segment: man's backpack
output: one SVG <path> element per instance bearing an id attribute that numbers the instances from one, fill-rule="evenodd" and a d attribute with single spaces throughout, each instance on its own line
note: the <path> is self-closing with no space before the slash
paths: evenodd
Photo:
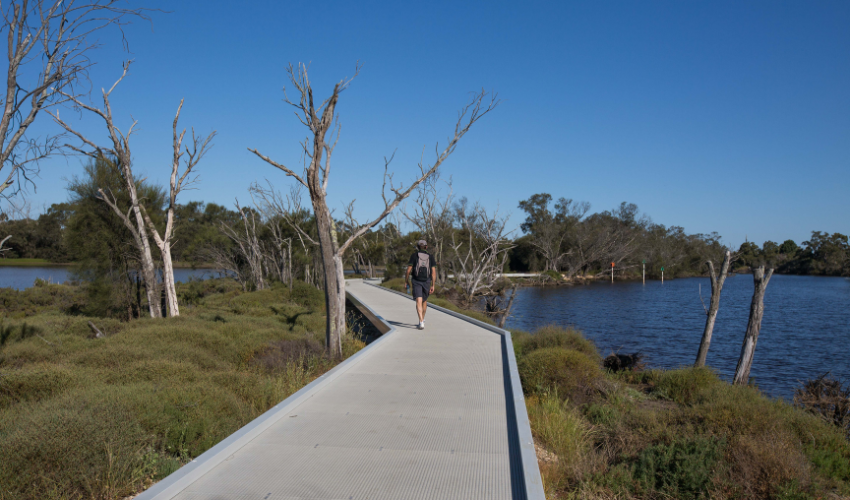
<path id="1" fill-rule="evenodd" d="M 414 278 L 418 281 L 428 281 L 430 272 L 430 255 L 425 252 L 418 252 L 417 255 L 418 260 L 416 265 L 414 269 Z"/>

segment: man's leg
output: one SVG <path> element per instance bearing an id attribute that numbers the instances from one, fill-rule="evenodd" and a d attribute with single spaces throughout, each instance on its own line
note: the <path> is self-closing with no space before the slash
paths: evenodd
<path id="1" fill-rule="evenodd" d="M 424 314 L 425 310 L 423 298 L 421 297 L 417 297 L 416 300 L 416 309 L 419 320 L 420 323 L 424 321 Z"/>
<path id="2" fill-rule="evenodd" d="M 423 322 L 424 320 L 425 314 L 427 310 L 427 300 L 423 300 L 422 303 L 422 311 L 421 316 Z"/>

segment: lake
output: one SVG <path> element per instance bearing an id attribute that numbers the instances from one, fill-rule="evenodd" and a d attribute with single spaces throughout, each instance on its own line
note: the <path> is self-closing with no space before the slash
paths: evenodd
<path id="1" fill-rule="evenodd" d="M 26 267 L 0 266 L 0 288 L 9 287 L 19 290 L 25 289 L 33 286 L 34 281 L 38 278 L 54 283 L 63 283 L 70 279 L 71 268 L 63 266 L 37 267 Z M 219 276 L 219 271 L 212 269 L 184 269 L 174 269 L 175 278 L 176 282 L 185 282 L 192 278 L 206 279 Z"/>
<path id="2" fill-rule="evenodd" d="M 595 342 L 601 354 L 643 352 L 650 367 L 671 368 L 693 365 L 705 324 L 705 314 L 699 293 L 700 286 L 707 307 L 710 296 L 710 282 L 708 278 L 666 280 L 663 286 L 659 281 L 606 283 L 558 287 L 532 287 L 520 289 L 514 304 L 514 313 L 507 323 L 508 328 L 528 330 L 547 324 L 574 326 Z M 790 399 L 800 382 L 829 372 L 845 381 L 850 380 L 850 362 L 847 357 L 850 340 L 850 278 L 774 275 L 769 283 L 765 298 L 765 311 L 751 372 L 756 384 L 768 395 Z M 726 279 L 707 364 L 717 370 L 724 379 L 731 380 L 736 367 L 747 322 L 754 284 L 751 275 L 737 275 Z"/>

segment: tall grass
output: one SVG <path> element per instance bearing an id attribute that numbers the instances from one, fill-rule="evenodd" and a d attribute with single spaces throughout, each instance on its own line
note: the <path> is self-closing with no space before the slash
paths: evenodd
<path id="1" fill-rule="evenodd" d="M 0 349 L 0 499 L 116 499 L 137 492 L 206 450 L 332 367 L 337 362 L 323 356 L 324 300 L 319 290 L 299 283 L 290 294 L 287 286 L 247 294 L 211 283 L 196 291 L 180 290 L 194 297 L 181 308 L 181 317 L 158 320 L 144 319 L 128 322 L 63 314 L 45 304 L 38 292 L 18 292 L 21 302 L 31 305 L 4 314 L 0 330 L 7 333 Z M 364 345 L 349 334 L 343 348 L 348 356 Z M 108 334 L 106 338 L 93 339 L 85 322 L 92 321 Z M 70 290 L 61 290 L 54 294 L 59 302 Z M 295 344 L 313 348 L 292 351 Z M 292 355 L 274 357 L 284 351 Z"/>

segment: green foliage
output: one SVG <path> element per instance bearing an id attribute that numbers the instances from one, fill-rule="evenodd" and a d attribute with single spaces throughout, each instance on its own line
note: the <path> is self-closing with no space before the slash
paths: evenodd
<path id="1" fill-rule="evenodd" d="M 533 334 L 521 331 L 512 331 L 512 337 L 515 353 L 518 358 L 535 350 L 552 347 L 560 347 L 577 351 L 582 353 L 595 360 L 601 359 L 594 344 L 573 328 L 563 328 L 553 325 L 548 325 L 540 328 Z"/>
<path id="2" fill-rule="evenodd" d="M 549 347 L 533 351 L 521 357 L 518 363 L 518 369 L 524 389 L 530 393 L 540 393 L 548 391 L 555 391 L 562 396 L 568 396 L 577 390 L 588 388 L 593 381 L 600 378 L 602 374 L 597 361 L 585 354 L 577 351 L 560 347 Z"/>
<path id="3" fill-rule="evenodd" d="M 552 280 L 556 282 L 562 281 L 563 279 L 561 273 L 558 272 L 553 270 L 549 270 L 541 273 L 541 276 L 545 276 Z"/>
<path id="4" fill-rule="evenodd" d="M 652 371 L 646 375 L 648 381 L 655 385 L 654 392 L 657 396 L 664 397 L 685 405 L 694 403 L 703 395 L 705 390 L 722 383 L 714 372 L 708 368 L 703 367 L 697 368 L 690 367 L 676 370 L 658 371 Z"/>
<path id="5" fill-rule="evenodd" d="M 41 312 L 58 311 L 70 314 L 77 314 L 83 309 L 85 301 L 85 292 L 78 287 L 56 284 L 49 284 L 43 283 L 39 286 L 36 286 L 20 291 L 9 288 L 0 288 L 0 318 L 14 318 L 19 319 L 34 315 Z"/>
<path id="6" fill-rule="evenodd" d="M 692 439 L 678 439 L 669 444 L 657 444 L 644 449 L 639 455 L 635 463 L 633 477 L 644 485 L 647 489 L 659 491 L 680 499 L 695 499 L 707 496 L 712 477 L 721 460 L 725 441 L 713 438 L 696 437 Z"/>
<path id="7" fill-rule="evenodd" d="M 577 373 L 555 360 L 565 348 L 524 344 L 540 335 L 513 331 L 514 344 L 547 496 L 554 498 L 610 498 L 633 499 L 675 498 L 762 499 L 842 498 L 850 494 L 850 445 L 842 430 L 818 417 L 781 400 L 770 400 L 753 387 L 729 385 L 707 369 L 654 370 L 639 372 L 599 373 L 591 391 L 569 392 L 558 378 L 560 373 Z M 587 361 L 591 358 L 569 350 Z"/>
<path id="8" fill-rule="evenodd" d="M 308 285 L 297 286 L 290 301 L 288 286 L 243 294 L 230 279 L 191 284 L 194 305 L 176 318 L 135 320 L 129 323 L 93 318 L 108 337 L 94 340 L 86 324 L 90 317 L 64 315 L 39 304 L 25 319 L 3 319 L 0 330 L 4 339 L 0 354 L 0 499 L 122 498 L 138 491 L 140 487 L 175 470 L 332 367 L 334 362 L 325 358 L 322 345 L 325 320 L 321 308 L 315 309 L 316 295 Z M 17 293 L 42 299 L 43 288 L 65 292 L 73 287 L 50 285 Z M 344 340 L 343 355 L 354 354 L 363 344 L 347 334 Z"/>

